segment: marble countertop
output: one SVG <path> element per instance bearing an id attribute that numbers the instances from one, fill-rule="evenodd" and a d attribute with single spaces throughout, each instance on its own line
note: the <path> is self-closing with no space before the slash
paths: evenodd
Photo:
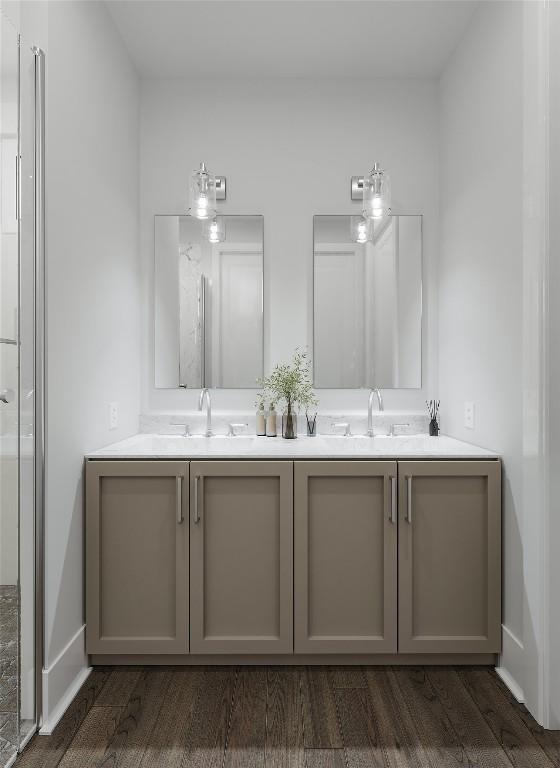
<path id="1" fill-rule="evenodd" d="M 425 459 L 498 459 L 498 453 L 445 436 L 433 437 L 424 434 L 396 436 L 349 436 L 321 435 L 311 438 L 301 436 L 293 440 L 243 435 L 234 437 L 216 436 L 209 438 L 198 436 L 140 434 L 87 454 L 86 459 L 302 459 Z"/>

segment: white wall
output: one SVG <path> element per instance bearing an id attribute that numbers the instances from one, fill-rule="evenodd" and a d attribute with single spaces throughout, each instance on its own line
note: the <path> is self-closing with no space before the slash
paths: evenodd
<path id="1" fill-rule="evenodd" d="M 102 2 L 50 2 L 47 59 L 47 164 L 48 398 L 46 533 L 44 718 L 47 731 L 65 692 L 83 673 L 86 662 L 83 641 L 83 495 L 82 474 L 84 453 L 137 432 L 138 425 L 140 377 L 139 358 L 140 337 L 138 243 L 138 131 L 139 89 L 137 78 L 106 9 Z M 119 403 L 119 429 L 108 430 L 108 402 Z"/>
<path id="2" fill-rule="evenodd" d="M 540 578 L 542 554 L 537 537 L 544 512 L 538 496 L 542 438 L 540 390 L 540 292 L 542 288 L 538 259 L 538 221 L 535 226 L 538 195 L 531 196 L 539 181 L 531 178 L 536 158 L 527 153 L 543 151 L 535 98 L 541 75 L 530 62 L 539 54 L 540 41 L 529 23 L 538 3 L 481 2 L 465 35 L 441 79 L 441 219 L 439 305 L 439 391 L 442 402 L 442 425 L 445 432 L 499 452 L 504 458 L 503 507 L 504 596 L 503 601 L 503 649 L 500 670 L 539 721 L 543 722 L 541 604 L 544 586 Z M 464 428 L 464 401 L 475 402 L 475 429 Z"/>
<path id="3" fill-rule="evenodd" d="M 560 599 L 560 559 L 558 555 L 558 544 L 560 540 L 560 403 L 558 396 L 560 389 L 560 336 L 558 332 L 560 325 L 560 266 L 558 257 L 560 253 L 560 222 L 558 218 L 560 207 L 560 4 L 550 2 L 550 22 L 549 39 L 550 61 L 550 124 L 549 128 L 550 148 L 549 160 L 550 262 L 549 305 L 550 379 L 549 383 L 550 401 L 550 471 L 549 508 L 550 522 L 547 544 L 549 569 L 547 573 L 548 585 L 548 608 L 550 612 L 548 646 L 550 657 L 549 666 L 545 673 L 549 685 L 550 707 L 550 727 L 560 730 Z"/>
<path id="4" fill-rule="evenodd" d="M 203 159 L 214 173 L 227 176 L 227 201 L 219 206 L 225 214 L 264 214 L 265 246 L 265 368 L 291 356 L 296 345 L 307 345 L 311 331 L 312 225 L 314 214 L 338 214 L 359 212 L 361 204 L 350 201 L 350 176 L 366 173 L 377 159 L 392 173 L 395 213 L 424 213 L 425 300 L 426 304 L 424 344 L 424 390 L 386 392 L 386 408 L 424 408 L 425 397 L 434 393 L 436 303 L 432 293 L 438 242 L 438 95 L 435 81 L 417 80 L 310 81 L 297 79 L 249 81 L 190 81 L 178 80 L 143 80 L 141 116 L 141 243 L 143 274 L 142 410 L 146 412 L 193 409 L 196 404 L 196 391 L 154 389 L 153 340 L 153 268 L 154 214 L 180 213 L 186 211 L 188 175 Z M 367 397 L 362 390 L 320 392 L 320 408 L 365 409 Z M 213 404 L 219 408 L 251 408 L 255 397 L 247 390 L 239 392 L 216 391 Z"/>

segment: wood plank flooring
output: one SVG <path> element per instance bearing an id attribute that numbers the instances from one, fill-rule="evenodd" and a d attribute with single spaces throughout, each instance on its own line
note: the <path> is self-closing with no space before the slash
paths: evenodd
<path id="1" fill-rule="evenodd" d="M 15 763 L 16 768 L 251 768 L 512 768 L 560 768 L 560 732 L 544 731 L 506 689 L 492 669 L 482 667 L 96 667 L 52 735 L 35 737 Z"/>

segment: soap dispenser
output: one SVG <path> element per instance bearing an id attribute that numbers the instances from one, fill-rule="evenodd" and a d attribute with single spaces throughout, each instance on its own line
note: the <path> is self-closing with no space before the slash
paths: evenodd
<path id="1" fill-rule="evenodd" d="M 267 413 L 266 422 L 266 436 L 273 437 L 277 437 L 277 414 L 275 410 L 275 403 L 271 402 L 270 407 Z"/>

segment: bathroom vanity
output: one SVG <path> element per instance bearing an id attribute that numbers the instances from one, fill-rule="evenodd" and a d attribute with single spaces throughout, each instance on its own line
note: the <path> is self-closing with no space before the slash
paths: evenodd
<path id="1" fill-rule="evenodd" d="M 492 663 L 501 646 L 501 461 L 491 452 L 450 439 L 423 435 L 360 437 L 326 435 L 310 438 L 198 437 L 144 433 L 87 456 L 86 537 L 87 651 L 94 663 L 414 663 Z M 206 434 L 212 434 L 208 388 L 251 388 L 263 372 L 263 274 L 264 224 L 262 216 L 221 216 L 225 239 L 213 246 L 195 218 L 175 216 L 155 216 L 154 307 L 155 387 L 200 389 L 206 399 Z M 375 229 L 370 243 L 361 244 L 352 237 L 352 216 L 315 216 L 313 222 L 313 375 L 317 388 L 420 388 L 422 380 L 422 216 L 392 216 Z M 427 431 L 402 414 L 385 414 L 378 396 L 377 427 L 394 432 L 395 427 Z M 331 424 L 319 416 L 319 432 L 345 426 L 347 434 L 356 429 L 356 423 Z M 373 435 L 372 414 L 373 389 L 368 408 L 368 434 Z"/>
<path id="2" fill-rule="evenodd" d="M 293 440 L 241 437 L 203 438 L 141 434 L 86 457 L 86 531 L 87 649 L 93 663 L 331 663 L 492 663 L 501 646 L 501 461 L 491 452 L 444 437 L 304 438 Z"/>

